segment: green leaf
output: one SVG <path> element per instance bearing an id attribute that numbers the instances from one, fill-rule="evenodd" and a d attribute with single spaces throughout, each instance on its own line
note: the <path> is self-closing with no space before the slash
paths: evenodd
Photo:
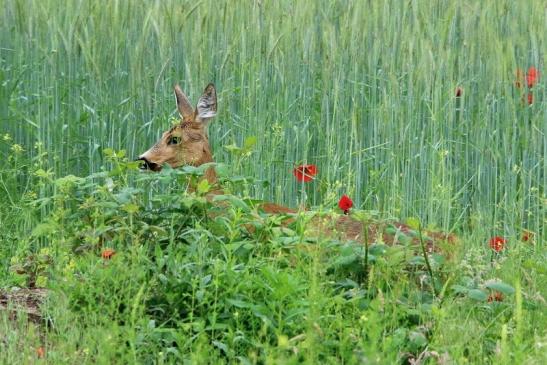
<path id="1" fill-rule="evenodd" d="M 419 229 L 420 223 L 419 219 L 415 217 L 410 217 L 406 219 L 406 224 L 412 228 L 412 229 L 417 230 Z"/>
<path id="2" fill-rule="evenodd" d="M 468 294 L 469 298 L 479 301 L 486 301 L 488 297 L 487 292 L 486 294 L 483 290 L 477 289 L 473 289 L 469 290 L 467 294 Z"/>
<path id="3" fill-rule="evenodd" d="M 411 265 L 425 265 L 425 260 L 423 256 L 413 256 L 409 261 L 408 263 Z"/>
<path id="4" fill-rule="evenodd" d="M 119 208 L 119 204 L 115 202 L 109 201 L 102 201 L 104 202 L 99 202 L 95 203 L 95 206 L 104 208 L 109 209 L 115 209 Z"/>
<path id="5" fill-rule="evenodd" d="M 202 276 L 201 282 L 201 286 L 204 287 L 208 285 L 211 281 L 212 279 L 212 275 L 210 274 L 203 277 Z"/>
<path id="6" fill-rule="evenodd" d="M 228 177 L 231 175 L 232 171 L 229 167 L 229 166 L 225 164 L 220 163 L 216 165 L 215 170 L 218 176 L 221 177 Z"/>
<path id="7" fill-rule="evenodd" d="M 416 331 L 411 331 L 409 334 L 409 340 L 413 348 L 416 350 L 420 349 L 426 346 L 428 342 L 427 339 L 423 333 Z"/>
<path id="8" fill-rule="evenodd" d="M 503 282 L 499 281 L 492 281 L 494 282 L 490 282 L 486 283 L 485 287 L 489 289 L 497 291 L 507 295 L 511 295 L 514 294 L 515 290 L 513 287 Z"/>
<path id="9" fill-rule="evenodd" d="M 54 175 L 50 168 L 48 171 L 46 171 L 42 169 L 37 169 L 39 170 L 35 171 L 34 175 L 40 178 L 47 179 L 49 179 Z"/>
<path id="10" fill-rule="evenodd" d="M 123 204 L 122 209 L 125 211 L 130 214 L 134 214 L 135 213 L 139 210 L 139 206 L 135 204 L 131 203 L 128 203 L 124 205 Z"/>
<path id="11" fill-rule="evenodd" d="M 45 222 L 47 223 L 41 223 L 36 226 L 33 230 L 31 235 L 37 237 L 46 236 L 53 233 L 56 229 L 57 228 L 56 224 L 49 222 Z"/>
<path id="12" fill-rule="evenodd" d="M 230 145 L 224 146 L 225 149 L 231 153 L 236 154 L 242 153 L 241 152 L 241 148 L 234 144 L 232 144 Z"/>
<path id="13" fill-rule="evenodd" d="M 115 197 L 117 201 L 121 204 L 123 204 L 131 202 L 133 198 L 133 196 L 140 192 L 142 190 L 129 187 L 124 187 L 119 193 L 115 194 Z"/>
<path id="14" fill-rule="evenodd" d="M 384 244 L 373 244 L 369 246 L 369 255 L 371 255 L 380 256 L 385 254 L 387 246 Z"/>
<path id="15" fill-rule="evenodd" d="M 106 148 L 102 150 L 103 154 L 107 157 L 113 157 L 111 156 L 115 155 L 115 151 L 111 148 Z"/>
<path id="16" fill-rule="evenodd" d="M 349 254 L 351 255 L 337 257 L 332 264 L 334 266 L 339 267 L 343 267 L 352 265 L 357 262 L 358 258 L 355 254 Z"/>
<path id="17" fill-rule="evenodd" d="M 226 299 L 226 302 L 238 308 L 251 308 L 253 305 L 251 303 L 236 299 Z"/>
<path id="18" fill-rule="evenodd" d="M 130 161 L 125 163 L 126 168 L 130 170 L 139 170 L 140 166 L 142 165 L 143 161 L 139 160 L 135 161 Z"/>
<path id="19" fill-rule="evenodd" d="M 396 237 L 401 243 L 405 245 L 409 245 L 412 241 L 412 239 L 405 234 L 401 232 L 399 232 L 396 236 Z"/>
<path id="20" fill-rule="evenodd" d="M 466 294 L 470 291 L 469 290 L 467 287 L 459 285 L 455 285 L 451 286 L 451 289 L 454 293 L 459 294 Z"/>
<path id="21" fill-rule="evenodd" d="M 371 215 L 369 212 L 361 210 L 354 210 L 352 213 L 352 217 L 361 222 L 363 222 L 366 224 L 367 221 L 371 219 L 372 216 Z"/>
<path id="22" fill-rule="evenodd" d="M 61 188 L 69 188 L 76 184 L 78 184 L 84 181 L 84 179 L 73 175 L 68 175 L 63 177 L 62 177 L 55 180 L 55 185 Z"/>
<path id="23" fill-rule="evenodd" d="M 257 142 L 257 137 L 255 136 L 250 136 L 246 138 L 244 142 L 244 149 L 247 151 L 249 151 L 253 149 Z"/>
<path id="24" fill-rule="evenodd" d="M 201 180 L 197 187 L 197 192 L 202 195 L 207 193 L 210 189 L 210 185 L 208 181 L 206 179 L 202 179 L 204 180 Z"/>
<path id="25" fill-rule="evenodd" d="M 391 226 L 386 227 L 385 229 L 385 233 L 389 234 L 390 235 L 395 235 L 397 231 L 395 227 L 390 225 Z"/>
<path id="26" fill-rule="evenodd" d="M 445 263 L 445 257 L 437 253 L 434 253 L 430 255 L 430 256 L 432 260 L 436 265 L 440 267 L 441 266 Z"/>
<path id="27" fill-rule="evenodd" d="M 242 200 L 234 196 L 228 195 L 215 195 L 213 198 L 213 202 L 226 201 L 230 202 L 233 207 L 239 208 L 243 211 L 245 212 L 249 212 L 250 210 L 249 206 Z"/>
<path id="28" fill-rule="evenodd" d="M 405 260 L 406 254 L 404 250 L 404 247 L 397 245 L 399 246 L 392 246 L 387 248 L 385 257 L 388 264 L 394 266 L 398 265 L 404 262 Z"/>

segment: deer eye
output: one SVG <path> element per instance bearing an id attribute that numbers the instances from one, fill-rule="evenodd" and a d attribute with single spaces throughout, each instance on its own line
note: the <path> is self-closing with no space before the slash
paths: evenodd
<path id="1" fill-rule="evenodd" d="M 181 139 L 180 137 L 176 136 L 172 136 L 168 141 L 168 145 L 175 145 L 180 143 Z"/>

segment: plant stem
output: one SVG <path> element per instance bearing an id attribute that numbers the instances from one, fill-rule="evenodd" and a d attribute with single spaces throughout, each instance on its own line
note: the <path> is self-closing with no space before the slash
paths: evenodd
<path id="1" fill-rule="evenodd" d="M 438 297 L 437 289 L 436 288 L 435 283 L 435 279 L 433 273 L 427 254 L 423 238 L 421 224 L 418 227 L 420 242 L 421 247 L 427 270 L 429 274 L 433 291 L 434 297 Z"/>
<path id="2" fill-rule="evenodd" d="M 368 253 L 369 249 L 368 230 L 368 226 L 363 221 L 363 231 L 365 248 L 364 269 L 365 274 L 364 281 L 365 287 L 368 291 Z"/>

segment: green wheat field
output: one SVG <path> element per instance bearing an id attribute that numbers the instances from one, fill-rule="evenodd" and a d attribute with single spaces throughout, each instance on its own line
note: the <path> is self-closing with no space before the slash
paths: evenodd
<path id="1" fill-rule="evenodd" d="M 547 95 L 546 91 L 547 7 L 543 0 L 193 0 L 70 0 L 0 0 L 0 364 L 547 364 L 547 214 Z M 205 198 L 212 187 L 198 182 L 204 168 L 165 168 L 159 173 L 141 172 L 136 160 L 179 118 L 172 89 L 178 82 L 194 104 L 210 81 L 218 92 L 218 114 L 208 127 L 209 139 L 224 192 L 217 203 Z M 312 221 L 317 215 L 331 220 L 344 215 L 337 202 L 345 194 L 354 202 L 348 215 L 367 224 L 381 225 L 398 239 L 392 245 L 380 237 L 367 237 L 368 244 L 317 234 Z M 452 233 L 456 242 L 440 242 L 434 253 L 422 249 L 424 231 Z M 266 214 L 257 207 L 262 200 L 301 210 L 290 217 Z M 317 173 L 311 182 L 298 182 L 293 171 L 303 164 L 316 165 Z M 391 224 L 398 221 L 412 228 L 404 233 Z"/>

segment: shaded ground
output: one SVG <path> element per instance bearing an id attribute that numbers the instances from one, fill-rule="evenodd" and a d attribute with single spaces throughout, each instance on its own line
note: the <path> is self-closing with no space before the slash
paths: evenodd
<path id="1" fill-rule="evenodd" d="M 47 290 L 43 288 L 35 288 L 31 289 L 23 288 L 14 288 L 6 290 L 0 290 L 0 311 L 8 311 L 10 319 L 16 319 L 20 314 L 24 313 L 30 319 L 37 322 L 41 320 L 40 307 L 47 295 Z"/>

